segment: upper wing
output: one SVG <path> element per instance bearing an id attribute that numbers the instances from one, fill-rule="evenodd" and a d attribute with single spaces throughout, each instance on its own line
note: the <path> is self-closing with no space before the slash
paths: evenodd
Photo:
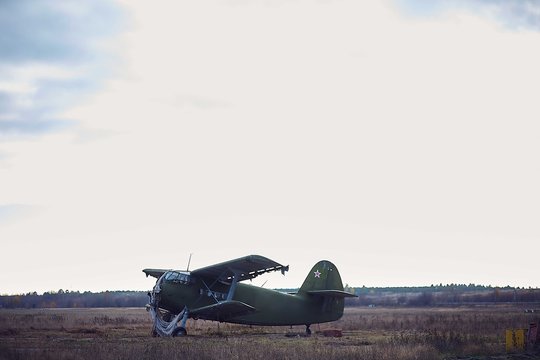
<path id="1" fill-rule="evenodd" d="M 232 318 L 250 313 L 255 311 L 255 308 L 242 302 L 233 300 L 229 301 L 225 300 L 218 303 L 192 310 L 191 309 L 189 313 L 191 317 L 204 319 L 209 320 L 221 321 L 225 321 Z"/>
<path id="2" fill-rule="evenodd" d="M 192 271 L 191 274 L 195 276 L 208 277 L 224 281 L 231 280 L 236 274 L 238 282 L 239 281 L 255 278 L 257 276 L 268 272 L 281 270 L 282 273 L 286 272 L 289 268 L 265 257 L 257 255 L 251 255 L 240 258 L 205 267 Z"/>
<path id="3" fill-rule="evenodd" d="M 146 277 L 151 276 L 152 276 L 159 279 L 165 272 L 169 271 L 170 270 L 160 269 L 144 269 L 143 271 L 146 275 Z"/>

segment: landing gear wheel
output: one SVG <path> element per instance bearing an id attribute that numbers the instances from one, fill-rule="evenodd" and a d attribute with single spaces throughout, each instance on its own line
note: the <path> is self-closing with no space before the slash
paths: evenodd
<path id="1" fill-rule="evenodd" d="M 311 335 L 310 325 L 306 325 L 306 335 L 309 336 Z"/>
<path id="2" fill-rule="evenodd" d="M 186 336 L 187 334 L 187 330 L 183 327 L 179 327 L 175 329 L 172 334 L 173 337 L 182 336 Z"/>

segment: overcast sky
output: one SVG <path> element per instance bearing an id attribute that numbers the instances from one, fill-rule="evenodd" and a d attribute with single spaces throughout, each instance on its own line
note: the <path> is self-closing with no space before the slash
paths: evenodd
<path id="1" fill-rule="evenodd" d="M 147 267 L 184 269 L 192 252 L 191 269 L 250 254 L 261 254 L 290 267 L 288 275 L 266 275 L 252 282 L 270 287 L 298 287 L 316 260 L 327 259 L 336 263 L 344 282 L 354 286 L 397 286 L 466 283 L 539 287 L 540 220 L 540 4 L 536 1 L 415 1 L 411 0 L 357 1 L 337 0 L 123 1 L 89 0 L 73 2 L 28 0 L 0 2 L 0 289 L 0 293 L 58 290 L 150 289 L 155 279 L 146 279 L 141 270 Z"/>

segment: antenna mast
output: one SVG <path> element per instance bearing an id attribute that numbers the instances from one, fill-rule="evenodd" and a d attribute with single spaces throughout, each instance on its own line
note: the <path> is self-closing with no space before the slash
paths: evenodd
<path id="1" fill-rule="evenodd" d="M 189 259 L 188 261 L 187 270 L 185 271 L 189 271 L 190 264 L 193 253 L 190 253 Z"/>

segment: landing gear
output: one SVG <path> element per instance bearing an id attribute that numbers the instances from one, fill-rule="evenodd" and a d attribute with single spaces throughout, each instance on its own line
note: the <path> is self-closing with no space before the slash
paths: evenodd
<path id="1" fill-rule="evenodd" d="M 177 327 L 173 330 L 172 335 L 174 337 L 181 336 L 185 336 L 187 335 L 186 324 L 188 317 L 188 310 L 186 306 L 183 311 L 183 314 L 181 322 L 179 327 Z"/>
<path id="2" fill-rule="evenodd" d="M 187 334 L 187 330 L 183 327 L 178 327 L 172 332 L 172 336 L 174 337 L 181 336 L 186 336 Z"/>
<path id="3" fill-rule="evenodd" d="M 179 313 L 176 316 L 169 311 L 159 308 L 160 292 L 161 290 L 160 285 L 164 276 L 163 274 L 156 284 L 153 291 L 149 293 L 150 302 L 146 307 L 147 311 L 149 311 L 153 321 L 153 325 L 151 333 L 154 337 L 158 336 L 163 337 L 174 336 L 183 336 L 187 334 L 186 327 L 186 323 L 189 316 L 189 312 L 187 306 Z"/>
<path id="4" fill-rule="evenodd" d="M 310 329 L 310 325 L 306 325 L 306 336 L 311 336 L 311 332 L 312 333 Z"/>
<path id="5" fill-rule="evenodd" d="M 160 315 L 159 310 L 151 307 L 149 309 L 154 322 L 152 330 L 152 336 L 158 336 L 162 337 L 173 336 L 182 336 L 187 334 L 186 327 L 187 320 L 189 316 L 189 312 L 186 306 L 184 310 L 175 316 L 174 315 L 170 321 L 163 320 Z"/>

